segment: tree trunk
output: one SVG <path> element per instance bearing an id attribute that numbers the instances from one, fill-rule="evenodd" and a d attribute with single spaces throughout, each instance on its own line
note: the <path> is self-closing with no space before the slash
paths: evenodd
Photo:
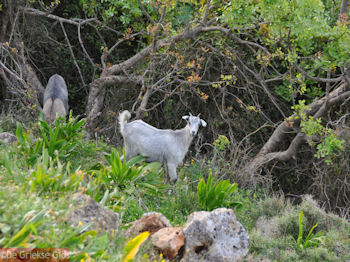
<path id="1" fill-rule="evenodd" d="M 250 175 L 251 177 L 258 173 L 262 166 L 273 160 L 282 161 L 287 161 L 296 157 L 297 152 L 301 145 L 307 142 L 307 137 L 301 132 L 296 129 L 300 123 L 300 119 L 297 115 L 293 115 L 282 122 L 276 129 L 258 153 L 244 169 L 244 173 Z M 318 118 L 325 114 L 330 107 L 340 102 L 344 101 L 350 97 L 350 86 L 344 81 L 338 88 L 322 98 L 315 101 L 308 106 L 307 116 L 313 116 L 314 118 Z M 286 139 L 287 135 L 290 135 L 293 131 L 296 135 L 286 150 L 282 151 L 278 151 L 279 148 L 282 142 Z"/>
<path id="2" fill-rule="evenodd" d="M 342 20 L 342 17 L 347 14 L 348 2 L 348 0 L 342 0 L 341 8 L 339 16 L 339 20 Z"/>
<path id="3" fill-rule="evenodd" d="M 94 134 L 98 125 L 99 116 L 101 115 L 101 109 L 102 111 L 105 95 L 105 93 L 104 82 L 99 79 L 96 79 L 90 86 L 90 90 L 88 98 L 87 109 L 87 123 L 86 128 L 88 132 L 90 135 Z"/>

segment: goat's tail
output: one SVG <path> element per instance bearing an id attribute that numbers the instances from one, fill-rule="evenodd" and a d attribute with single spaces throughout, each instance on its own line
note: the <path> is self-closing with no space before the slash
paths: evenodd
<path id="1" fill-rule="evenodd" d="M 119 114 L 119 119 L 118 117 L 119 121 L 120 132 L 123 136 L 124 134 L 124 125 L 127 121 L 128 120 L 131 118 L 131 115 L 129 111 L 127 110 L 123 111 L 123 112 Z"/>

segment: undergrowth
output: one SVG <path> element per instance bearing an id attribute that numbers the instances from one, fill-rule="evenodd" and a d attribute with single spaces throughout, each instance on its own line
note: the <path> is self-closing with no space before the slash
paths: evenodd
<path id="1" fill-rule="evenodd" d="M 160 163 L 145 163 L 142 157 L 137 157 L 127 162 L 120 160 L 121 152 L 99 140 L 91 142 L 87 139 L 81 122 L 71 117 L 68 121 L 58 120 L 55 128 L 42 121 L 29 128 L 17 125 L 17 135 L 18 141 L 10 145 L 0 144 L 0 247 L 36 247 L 41 248 L 52 247 L 69 248 L 71 252 L 71 261 L 120 261 L 126 256 L 124 250 L 126 241 L 121 234 L 98 233 L 83 226 L 71 227 L 66 220 L 67 206 L 72 195 L 79 192 L 87 194 L 101 204 L 119 214 L 121 221 L 121 226 L 116 232 L 123 230 L 124 224 L 140 218 L 144 213 L 156 211 L 165 215 L 173 225 L 183 226 L 192 212 L 222 207 L 233 208 L 238 219 L 248 231 L 250 236 L 250 254 L 246 261 L 257 259 L 270 259 L 276 261 L 345 261 L 350 259 L 350 225 L 335 215 L 325 213 L 311 198 L 307 198 L 298 206 L 293 205 L 282 197 L 270 197 L 262 190 L 249 190 L 238 187 L 229 175 L 237 172 L 226 162 L 220 161 L 224 166 L 210 166 L 211 160 L 204 163 L 192 161 L 179 168 L 179 178 L 176 185 L 165 185 L 166 173 Z M 140 248 L 136 261 L 146 261 L 151 248 Z M 311 245 L 306 244 L 311 240 L 322 230 L 322 238 Z M 223 169 L 227 180 L 222 180 Z M 303 215 L 300 220 L 301 211 Z"/>

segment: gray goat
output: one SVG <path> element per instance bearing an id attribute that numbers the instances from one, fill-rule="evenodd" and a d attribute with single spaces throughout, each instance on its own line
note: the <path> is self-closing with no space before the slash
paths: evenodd
<path id="1" fill-rule="evenodd" d="M 184 128 L 177 130 L 168 130 L 158 129 L 148 124 L 141 120 L 137 120 L 127 123 L 131 116 L 130 112 L 126 110 L 119 115 L 119 120 L 120 132 L 124 138 L 125 158 L 128 160 L 137 155 L 141 155 L 145 157 L 147 162 L 160 162 L 167 165 L 168 173 L 171 182 L 175 183 L 177 180 L 177 175 L 176 168 L 183 160 L 186 154 L 194 136 L 196 135 L 200 124 L 204 127 L 208 124 L 198 116 L 184 116 L 181 118 L 187 120 L 187 124 Z"/>
<path id="2" fill-rule="evenodd" d="M 68 93 L 66 84 L 64 79 L 60 75 L 56 74 L 51 76 L 49 80 L 46 88 L 44 93 L 44 97 L 43 104 L 44 104 L 43 111 L 44 117 L 47 122 L 52 123 L 56 118 L 56 114 L 63 117 L 67 114 L 68 110 Z"/>

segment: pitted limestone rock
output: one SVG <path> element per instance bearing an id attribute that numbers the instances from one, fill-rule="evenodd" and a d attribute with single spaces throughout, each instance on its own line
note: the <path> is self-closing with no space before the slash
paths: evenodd
<path id="1" fill-rule="evenodd" d="M 72 196 L 71 203 L 67 217 L 69 224 L 75 226 L 83 226 L 87 224 L 91 224 L 87 230 L 91 230 L 112 232 L 118 230 L 119 222 L 119 214 L 118 214 L 107 208 L 102 207 L 101 205 L 87 195 L 81 193 L 77 193 Z"/>
<path id="2" fill-rule="evenodd" d="M 184 227 L 183 232 L 185 236 L 185 250 L 184 261 L 222 262 L 230 262 L 239 261 L 248 253 L 249 241 L 249 237 L 246 231 L 241 224 L 237 221 L 233 209 L 220 208 L 210 212 L 203 211 L 199 212 L 195 212 L 190 215 L 186 224 Z"/>

